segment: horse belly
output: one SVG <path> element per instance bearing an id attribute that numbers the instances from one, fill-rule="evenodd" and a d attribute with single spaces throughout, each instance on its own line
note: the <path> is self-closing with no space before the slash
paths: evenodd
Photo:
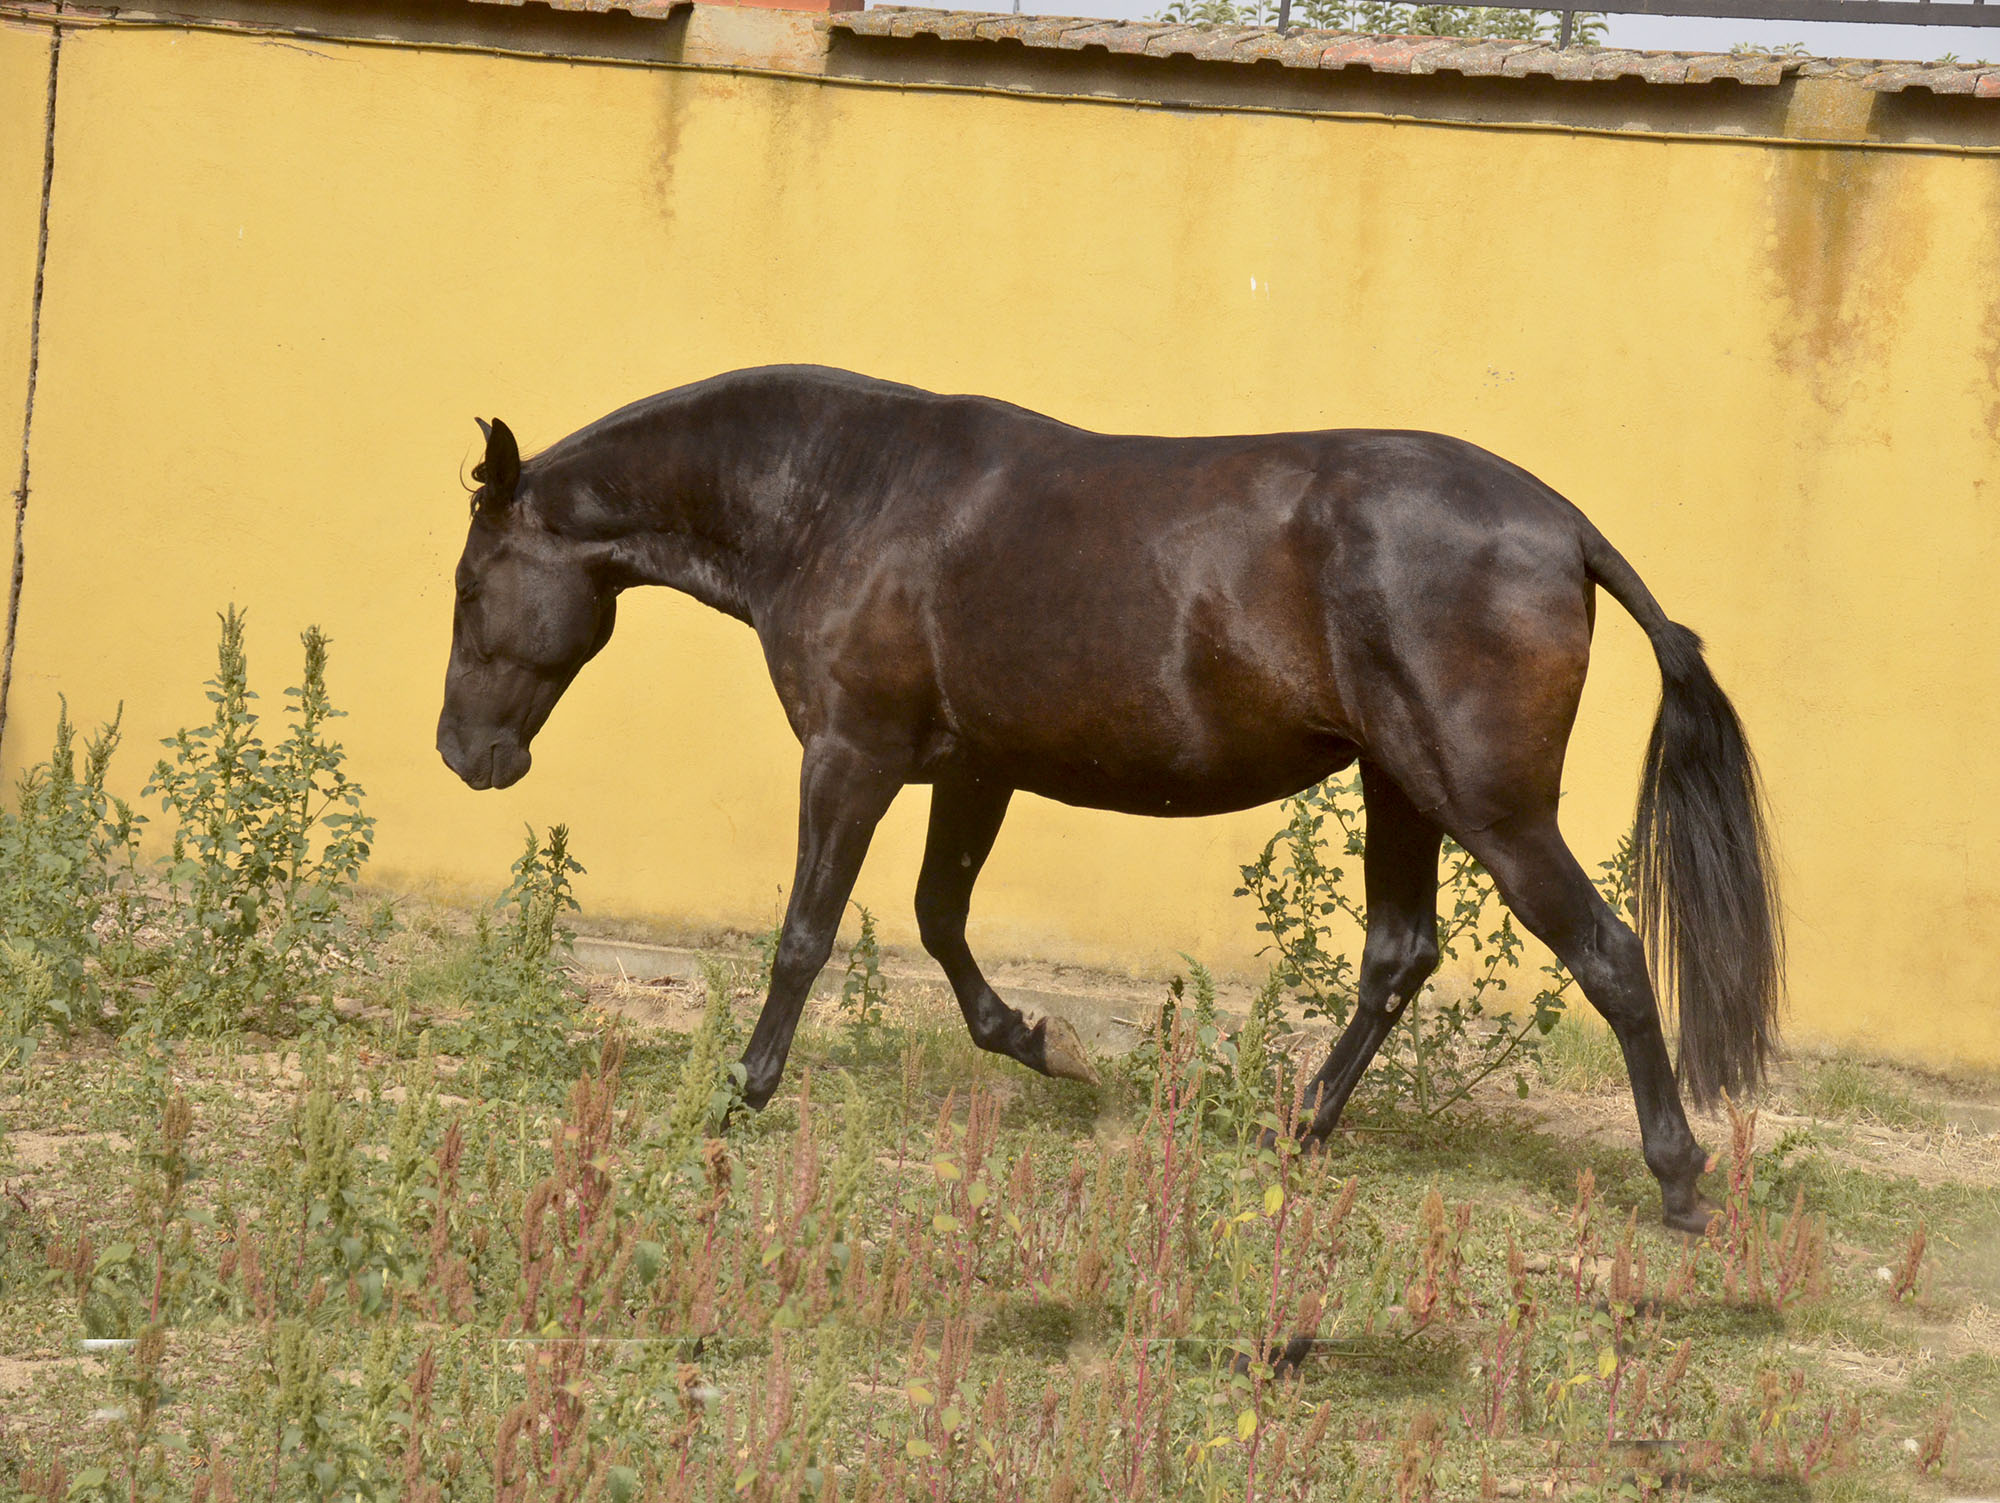
<path id="1" fill-rule="evenodd" d="M 1043 662 L 1034 674 L 1013 679 L 1014 694 L 977 693 L 951 698 L 957 743 L 983 775 L 1061 803 L 1168 817 L 1213 814 L 1249 808 L 1290 795 L 1349 764 L 1356 754 L 1353 741 L 1291 685 L 1282 693 L 1243 675 L 1228 683 L 1123 679 L 1075 669 L 1081 665 Z"/>

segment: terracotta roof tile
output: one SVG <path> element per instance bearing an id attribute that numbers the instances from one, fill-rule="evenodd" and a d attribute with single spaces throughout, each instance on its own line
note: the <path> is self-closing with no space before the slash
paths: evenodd
<path id="1" fill-rule="evenodd" d="M 1452 71 L 1471 77 L 1504 76 L 1506 62 L 1510 56 L 1540 47 L 1537 42 L 1503 39 L 1471 41 L 1433 54 L 1426 61 L 1426 72 Z"/>
<path id="2" fill-rule="evenodd" d="M 1202 28 L 1194 25 L 1181 24 L 1160 26 L 1151 33 L 1143 49 L 1145 54 L 1154 57 L 1167 57 L 1184 54 L 1192 43 L 1199 40 Z"/>
<path id="3" fill-rule="evenodd" d="M 978 14 L 968 12 L 950 12 L 941 14 L 931 33 L 944 41 L 977 40 Z"/>
<path id="4" fill-rule="evenodd" d="M 1073 50 L 1096 45 L 1118 53 L 1252 63 L 1272 59 L 1287 67 L 1327 70 L 1358 67 L 1385 74 L 1422 75 L 1451 72 L 1478 77 L 1547 77 L 1569 81 L 1608 81 L 1632 76 L 1654 84 L 1702 84 L 1728 78 L 1752 87 L 1774 87 L 1789 75 L 1842 77 L 1883 93 L 1914 89 L 2000 99 L 2000 67 L 1807 58 L 1770 54 L 1728 54 L 1645 51 L 1578 45 L 1563 50 L 1546 41 L 1370 35 L 1296 28 L 1282 38 L 1272 28 L 991 14 L 885 6 L 828 16 L 828 27 L 868 36 L 934 35 L 948 41 L 1015 39 L 1030 47 Z M 616 8 L 664 15 L 674 0 L 628 0 Z M 612 0 L 551 0 L 558 8 L 609 9 Z"/>
<path id="5" fill-rule="evenodd" d="M 978 18 L 975 24 L 975 36 L 982 40 L 1008 40 L 1027 41 L 1030 27 L 1037 24 L 1036 18 L 1016 15 L 986 15 Z M 873 14 L 873 12 L 843 14 L 842 20 Z"/>

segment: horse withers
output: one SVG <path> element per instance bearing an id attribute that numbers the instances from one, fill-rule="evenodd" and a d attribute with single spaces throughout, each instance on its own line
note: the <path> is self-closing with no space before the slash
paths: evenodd
<path id="1" fill-rule="evenodd" d="M 1485 865 L 1521 922 L 1552 949 L 1617 1033 L 1668 1225 L 1699 1232 L 1709 1212 L 1697 1185 L 1708 1161 L 1687 1124 L 1646 959 L 1679 1005 L 1679 1083 L 1698 1104 L 1756 1085 L 1773 1050 L 1783 959 L 1755 769 L 1736 717 L 1689 630 L 1670 622 L 1633 570 L 1577 508 L 1523 470 L 1466 442 L 1422 432 L 1359 430 L 1196 438 L 1097 435 L 986 397 L 945 396 L 820 367 L 772 367 L 725 374 L 626 406 L 524 462 L 506 425 L 490 423 L 462 559 L 438 750 L 471 787 L 506 787 L 528 771 L 531 743 L 570 681 L 611 636 L 619 592 L 643 584 L 677 588 L 753 627 L 803 756 L 797 863 L 768 996 L 745 1055 L 747 1103 L 760 1108 L 776 1090 L 809 987 L 824 964 L 874 828 L 902 786 L 934 789 L 915 907 L 923 943 L 945 970 L 975 1042 L 1051 1075 L 1092 1079 L 1088 1052 L 1061 1018 L 1029 1019 L 994 994 L 965 942 L 971 893 L 1016 789 L 1083 806 L 1170 817 L 1240 810 L 1283 798 L 1360 760 L 1366 815 L 1367 932 L 1355 1014 L 1308 1089 L 1307 1143 L 1324 1141 L 1385 1035 L 1437 966 L 1436 895 L 1440 838 L 1448 832 Z M 1654 646 L 1664 690 L 1643 769 L 1634 843 L 1645 945 L 1601 900 L 1557 830 L 1561 768 L 1588 664 L 1597 585 L 1633 616 Z"/>

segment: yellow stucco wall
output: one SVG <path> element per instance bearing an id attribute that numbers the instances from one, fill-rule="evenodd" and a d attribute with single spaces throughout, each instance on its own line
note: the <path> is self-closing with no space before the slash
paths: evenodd
<path id="1" fill-rule="evenodd" d="M 557 710 L 527 782 L 501 795 L 463 789 L 431 751 L 477 414 L 500 414 L 534 447 L 633 397 L 740 365 L 800 359 L 1013 400 L 1095 428 L 1183 433 L 1349 425 L 1434 427 L 1487 444 L 1537 472 L 1588 510 L 1678 618 L 1698 628 L 1747 722 L 1770 784 L 1792 915 L 1793 1033 L 1959 1063 L 2000 1064 L 2000 713 L 1992 693 L 2000 523 L 2000 160 L 1230 115 L 167 33 L 81 32 L 65 43 L 59 161 L 10 770 L 45 747 L 59 687 L 85 717 L 126 701 L 128 786 L 151 764 L 154 738 L 198 716 L 220 605 L 247 605 L 256 678 L 275 707 L 308 620 L 330 631 L 346 740 L 380 822 L 377 875 L 497 886 L 526 820 L 572 823 L 590 909 L 762 927 L 790 873 L 797 758 L 748 630 L 663 591 L 627 597 L 616 638 Z M 1246 968 L 1257 937 L 1231 887 L 1273 818 L 1146 821 L 1019 802 L 974 907 L 976 948 L 1151 969 L 1185 951 Z M 1641 636 L 1608 601 L 1571 765 L 1566 829 L 1590 862 L 1628 821 L 1657 678 Z M 858 894 L 905 943 L 927 794 L 912 789 L 880 834 Z M 0 72 L 34 74 L 25 44 L 0 32 Z M 0 192 L 13 182 L 12 135 L 0 137 Z M 17 260 L 13 223 L 0 228 L 0 270 Z"/>

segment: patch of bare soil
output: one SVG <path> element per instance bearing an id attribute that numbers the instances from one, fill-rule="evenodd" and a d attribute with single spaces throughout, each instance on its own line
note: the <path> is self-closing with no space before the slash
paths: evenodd
<path id="1" fill-rule="evenodd" d="M 1829 1127 L 1817 1148 L 1831 1164 L 1905 1177 L 1926 1185 L 1950 1183 L 2000 1187 L 2000 1138 L 1950 1125 L 1934 1131 L 1906 1130 L 1869 1122 L 1828 1124 L 1809 1117 L 1758 1107 L 1755 1143 L 1759 1153 L 1773 1149 L 1789 1131 Z M 1560 1138 L 1638 1149 L 1638 1130 L 1631 1097 L 1624 1091 L 1587 1094 L 1557 1091 L 1541 1085 L 1527 1102 L 1514 1102 L 1511 1091 L 1481 1092 L 1496 1111 L 1524 1111 L 1545 1131 Z M 1725 1113 L 1689 1113 L 1696 1137 L 1718 1152 L 1729 1142 L 1730 1126 Z"/>
<path id="2" fill-rule="evenodd" d="M 132 1142 L 122 1134 L 111 1132 L 54 1132 L 23 1130 L 8 1133 L 5 1140 L 6 1147 L 17 1168 L 33 1173 L 56 1167 L 66 1157 L 85 1145 L 101 1144 L 117 1152 L 129 1151 Z"/>
<path id="3" fill-rule="evenodd" d="M 705 992 L 700 982 L 671 976 L 645 980 L 625 976 L 591 975 L 587 980 L 589 1005 L 643 1027 L 689 1032 L 699 1025 L 705 1010 Z"/>
<path id="4" fill-rule="evenodd" d="M 86 1366 L 87 1358 L 25 1358 L 0 1355 L 0 1395 L 25 1395 L 37 1392 L 54 1376 Z"/>

